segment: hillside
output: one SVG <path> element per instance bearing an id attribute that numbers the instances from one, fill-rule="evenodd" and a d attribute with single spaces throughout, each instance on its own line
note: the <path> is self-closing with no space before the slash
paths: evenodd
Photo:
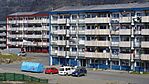
<path id="1" fill-rule="evenodd" d="M 123 3 L 138 2 L 144 2 L 149 1 L 149 0 L 0 0 L 0 20 L 5 20 L 5 18 L 8 14 L 16 12 L 22 12 L 26 11 L 24 12 L 35 11 L 51 11 L 53 9 L 59 8 L 64 6 L 77 5 L 91 5 L 106 4 L 110 4 Z"/>

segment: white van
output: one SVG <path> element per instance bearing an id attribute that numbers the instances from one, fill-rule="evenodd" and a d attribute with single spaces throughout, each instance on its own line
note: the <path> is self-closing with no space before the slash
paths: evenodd
<path id="1" fill-rule="evenodd" d="M 59 73 L 57 74 L 62 75 L 71 75 L 73 71 L 74 73 L 75 69 L 73 67 L 67 66 L 63 66 L 65 67 L 60 67 L 59 69 Z"/>

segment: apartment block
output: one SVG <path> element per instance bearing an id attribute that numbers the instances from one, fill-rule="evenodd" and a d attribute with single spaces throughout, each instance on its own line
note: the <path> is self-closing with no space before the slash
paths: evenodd
<path id="1" fill-rule="evenodd" d="M 130 3 L 126 4 L 122 4 L 104 5 L 79 6 L 68 6 L 64 7 L 54 10 L 51 12 L 49 12 L 50 16 L 49 21 L 50 19 L 49 25 L 50 23 L 49 36 L 50 41 L 49 46 L 49 59 L 50 65 L 64 65 L 81 66 L 95 68 L 109 69 L 120 70 L 126 70 L 145 71 L 149 71 L 149 3 Z"/>
<path id="2" fill-rule="evenodd" d="M 0 21 L 0 49 L 2 50 L 6 48 L 6 22 L 4 21 Z"/>
<path id="3" fill-rule="evenodd" d="M 7 48 L 21 48 L 21 50 L 28 52 L 37 52 L 48 53 L 49 39 L 48 40 L 49 36 L 48 34 L 49 32 L 49 18 L 48 14 L 40 12 L 16 12 L 18 13 L 14 13 L 7 16 Z"/>

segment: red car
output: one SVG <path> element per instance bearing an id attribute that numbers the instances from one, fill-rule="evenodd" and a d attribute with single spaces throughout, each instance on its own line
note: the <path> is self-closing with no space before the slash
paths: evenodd
<path id="1" fill-rule="evenodd" d="M 45 70 L 45 74 L 58 74 L 58 69 L 54 67 L 50 67 L 52 68 L 46 68 Z"/>

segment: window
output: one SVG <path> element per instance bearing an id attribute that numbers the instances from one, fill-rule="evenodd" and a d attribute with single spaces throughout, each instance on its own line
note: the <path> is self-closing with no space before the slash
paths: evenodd
<path id="1" fill-rule="evenodd" d="M 100 29 L 106 29 L 106 25 L 102 25 L 101 24 Z"/>
<path id="2" fill-rule="evenodd" d="M 60 15 L 59 18 L 62 19 L 63 19 L 63 15 Z"/>
<path id="3" fill-rule="evenodd" d="M 85 30 L 85 26 L 80 26 L 79 29 L 81 30 Z"/>
<path id="4" fill-rule="evenodd" d="M 72 48 L 72 52 L 76 52 L 77 50 L 77 48 L 73 47 Z"/>
<path id="5" fill-rule="evenodd" d="M 87 26 L 87 29 L 90 29 L 90 26 Z"/>
<path id="6" fill-rule="evenodd" d="M 79 17 L 81 19 L 85 19 L 85 15 L 84 14 L 80 14 Z"/>
<path id="7" fill-rule="evenodd" d="M 52 17 L 53 20 L 57 20 L 58 18 L 58 16 L 54 15 Z"/>
<path id="8" fill-rule="evenodd" d="M 76 30 L 76 26 L 72 26 L 72 30 Z"/>
<path id="9" fill-rule="evenodd" d="M 72 19 L 77 19 L 77 15 L 72 15 Z"/>
<path id="10" fill-rule="evenodd" d="M 119 14 L 118 13 L 116 14 L 112 14 L 112 17 L 115 18 L 119 18 Z"/>

